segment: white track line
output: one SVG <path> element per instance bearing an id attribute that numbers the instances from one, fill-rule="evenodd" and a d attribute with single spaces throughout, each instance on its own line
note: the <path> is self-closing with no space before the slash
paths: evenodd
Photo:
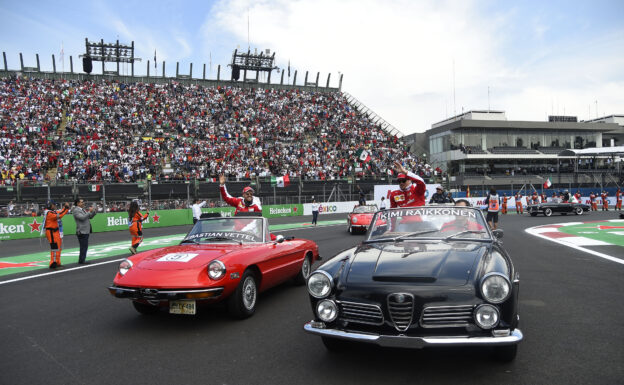
<path id="1" fill-rule="evenodd" d="M 524 229 L 526 232 L 537 237 L 551 241 L 581 251 L 597 256 L 601 258 L 609 260 L 624 265 L 624 260 L 602 253 L 592 250 L 557 239 L 548 237 L 541 234 L 536 227 Z"/>

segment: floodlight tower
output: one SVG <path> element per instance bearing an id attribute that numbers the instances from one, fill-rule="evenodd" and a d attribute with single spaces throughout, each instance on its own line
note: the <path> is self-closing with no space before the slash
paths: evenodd
<path id="1" fill-rule="evenodd" d="M 243 71 L 243 81 L 248 81 L 247 76 L 247 71 L 255 71 L 256 75 L 255 79 L 248 79 L 251 81 L 258 82 L 260 72 L 268 72 L 267 84 L 270 83 L 271 72 L 279 67 L 274 66 L 275 52 L 270 56 L 270 50 L 262 51 L 259 54 L 250 52 L 250 50 L 246 53 L 239 53 L 237 48 L 233 54 L 231 64 L 228 65 L 232 67 L 232 72 L 231 81 L 237 81 L 240 77 L 240 72 Z"/>
<path id="2" fill-rule="evenodd" d="M 85 37 L 85 43 L 86 53 L 79 56 L 83 58 L 83 69 L 85 73 L 90 73 L 92 69 L 92 62 L 97 61 L 102 62 L 102 74 L 114 74 L 119 75 L 119 63 L 131 63 L 131 75 L 134 76 L 134 61 L 141 61 L 141 59 L 134 56 L 134 41 L 129 45 L 120 44 L 118 39 L 115 43 L 104 43 L 103 39 L 98 42 L 91 42 Z M 105 62 L 117 63 L 116 71 L 105 71 Z"/>

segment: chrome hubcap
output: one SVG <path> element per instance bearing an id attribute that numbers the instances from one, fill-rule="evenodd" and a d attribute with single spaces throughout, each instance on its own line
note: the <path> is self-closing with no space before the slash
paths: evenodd
<path id="1" fill-rule="evenodd" d="M 244 282 L 243 285 L 242 299 L 244 305 L 247 310 L 250 310 L 254 308 L 256 300 L 256 287 L 254 279 L 251 277 L 247 277 Z"/>
<path id="2" fill-rule="evenodd" d="M 304 278 L 308 278 L 310 270 L 310 263 L 308 258 L 306 257 L 304 260 L 302 267 L 302 274 Z"/>

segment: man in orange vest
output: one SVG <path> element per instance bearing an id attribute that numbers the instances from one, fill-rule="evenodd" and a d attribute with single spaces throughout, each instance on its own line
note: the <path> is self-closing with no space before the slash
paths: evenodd
<path id="1" fill-rule="evenodd" d="M 46 209 L 44 212 L 44 225 L 41 231 L 45 231 L 46 237 L 49 241 L 51 250 L 50 255 L 50 261 L 49 268 L 53 269 L 61 266 L 61 259 L 62 241 L 61 230 L 59 224 L 61 218 L 68 213 L 69 208 L 69 204 L 65 203 L 62 210 L 57 210 L 56 203 L 50 200 L 47 205 Z"/>
<path id="2" fill-rule="evenodd" d="M 522 194 L 519 192 L 514 196 L 515 200 L 516 208 L 516 213 L 519 214 L 523 214 L 523 207 L 521 199 L 522 199 Z"/>
<path id="3" fill-rule="evenodd" d="M 507 214 L 507 202 L 509 198 L 509 196 L 508 198 L 505 192 L 504 194 L 502 204 L 502 214 Z"/>
<path id="4" fill-rule="evenodd" d="M 602 211 L 608 211 L 608 193 L 605 191 L 603 191 L 601 195 L 602 203 Z"/>
<path id="5" fill-rule="evenodd" d="M 618 188 L 616 192 L 616 201 L 615 210 L 617 210 L 621 211 L 622 207 L 622 194 L 620 188 Z"/>
<path id="6" fill-rule="evenodd" d="M 500 202 L 499 197 L 495 189 L 491 188 L 490 192 L 487 197 L 485 202 L 487 206 L 487 214 L 486 219 L 491 229 L 493 230 L 497 229 L 499 206 Z"/>

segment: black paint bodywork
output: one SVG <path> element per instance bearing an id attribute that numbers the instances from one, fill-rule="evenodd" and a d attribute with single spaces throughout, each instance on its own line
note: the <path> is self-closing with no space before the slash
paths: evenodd
<path id="1" fill-rule="evenodd" d="M 518 325 L 518 305 L 519 277 L 514 268 L 511 259 L 499 240 L 494 239 L 444 241 L 437 239 L 423 239 L 394 242 L 365 243 L 340 253 L 320 266 L 317 270 L 323 270 L 333 277 L 334 285 L 332 293 L 328 298 L 337 301 L 379 306 L 383 314 L 383 323 L 377 325 L 347 321 L 340 304 L 340 316 L 326 327 L 342 330 L 389 335 L 426 336 L 492 336 L 492 330 L 482 330 L 471 320 L 460 326 L 425 326 L 422 322 L 423 310 L 428 307 L 463 306 L 473 309 L 486 302 L 480 292 L 479 285 L 483 276 L 491 272 L 498 272 L 505 275 L 511 283 L 512 293 L 506 301 L 497 305 L 501 315 L 500 323 L 495 329 L 514 330 Z M 400 330 L 394 322 L 388 308 L 388 297 L 397 293 L 411 294 L 414 299 L 413 315 L 410 326 L 405 330 Z M 320 299 L 310 296 L 313 314 Z"/>
<path id="2" fill-rule="evenodd" d="M 568 213 L 580 215 L 584 212 L 590 211 L 590 206 L 586 204 L 580 203 L 563 203 L 548 202 L 537 204 L 527 206 L 527 212 L 532 216 L 536 216 L 540 213 L 550 217 L 553 213 L 566 214 Z"/>

